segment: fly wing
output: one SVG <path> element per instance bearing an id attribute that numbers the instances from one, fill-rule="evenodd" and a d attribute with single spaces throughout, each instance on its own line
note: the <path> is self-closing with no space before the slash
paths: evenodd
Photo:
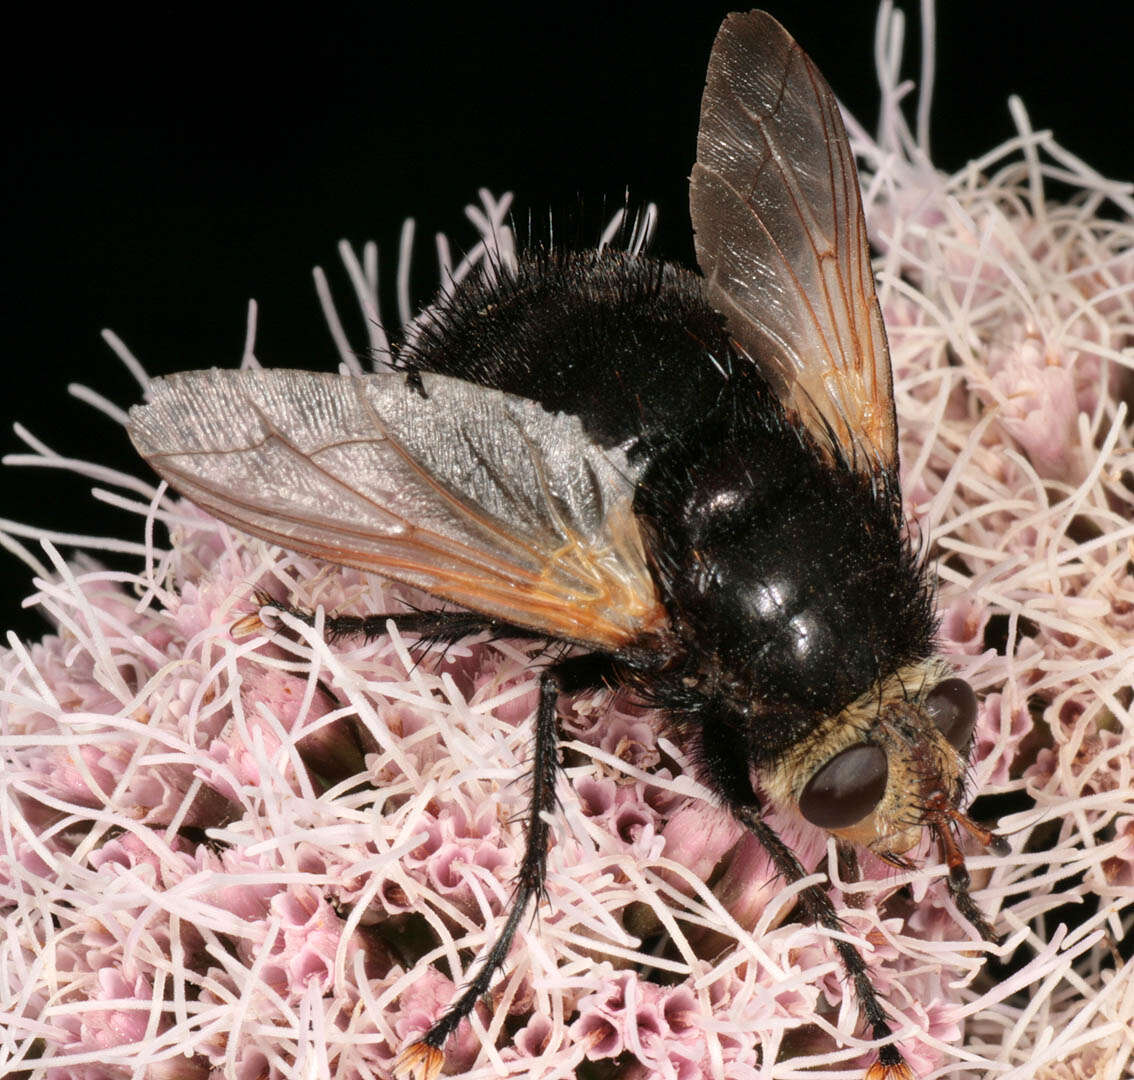
<path id="1" fill-rule="evenodd" d="M 710 57 L 690 199 L 698 261 L 705 276 L 708 301 L 725 316 L 730 333 L 773 382 L 786 406 L 796 411 L 816 437 L 865 472 L 897 466 L 897 442 L 889 354 L 874 283 L 856 170 L 835 97 L 809 58 L 775 19 L 763 12 L 729 15 L 720 29 Z"/>
<path id="2" fill-rule="evenodd" d="M 181 373 L 150 384 L 150 402 L 131 410 L 129 432 L 138 450 L 163 478 L 198 505 L 241 529 L 286 548 L 382 575 L 502 620 L 608 650 L 636 639 L 665 620 L 631 507 L 634 477 L 623 459 L 590 443 L 576 417 L 550 414 L 534 402 L 455 379 L 423 374 L 424 396 L 396 373 L 356 377 L 283 370 L 210 371 Z"/>

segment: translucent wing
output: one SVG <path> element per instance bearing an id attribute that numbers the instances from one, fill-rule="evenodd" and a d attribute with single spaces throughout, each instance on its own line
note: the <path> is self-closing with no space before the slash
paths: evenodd
<path id="1" fill-rule="evenodd" d="M 834 444 L 861 471 L 896 466 L 897 449 L 889 354 L 874 284 L 856 171 L 836 101 L 828 85 L 802 49 L 769 14 L 754 12 L 728 16 L 717 35 L 709 63 L 690 198 L 698 261 L 706 278 L 707 298 L 726 318 L 730 333 L 776 385 L 785 404 L 794 409 L 824 446 Z"/>
<path id="2" fill-rule="evenodd" d="M 149 403 L 131 410 L 129 432 L 139 452 L 169 483 L 204 509 L 254 535 L 288 548 L 411 584 L 442 598 L 524 627 L 608 649 L 633 641 L 664 619 L 631 507 L 634 479 L 624 460 L 589 443 L 576 417 L 550 414 L 531 401 L 443 376 L 422 375 L 425 398 L 398 373 L 353 377 L 290 371 L 211 371 L 182 373 L 152 383 Z"/>

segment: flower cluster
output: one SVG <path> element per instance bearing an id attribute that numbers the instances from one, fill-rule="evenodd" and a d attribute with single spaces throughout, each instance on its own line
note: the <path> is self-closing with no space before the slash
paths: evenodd
<path id="1" fill-rule="evenodd" d="M 390 1076 L 397 1054 L 439 1017 L 500 926 L 521 854 L 538 645 L 479 639 L 430 651 L 392 631 L 373 641 L 335 640 L 284 613 L 261 624 L 257 589 L 315 612 L 367 613 L 433 605 L 428 597 L 255 542 L 131 476 L 116 481 L 148 520 L 136 575 L 106 570 L 88 558 L 65 564 L 45 535 L 35 598 L 58 629 L 37 644 L 12 639 L 0 658 L 0 1072 L 76 1080 Z M 1134 919 L 1134 513 L 1134 446 L 1125 404 L 1134 331 L 1134 209 L 1128 189 L 1102 180 L 1019 117 L 1019 137 L 953 177 L 937 173 L 900 119 L 898 86 L 889 79 L 880 143 L 855 128 L 894 364 L 906 500 L 938 569 L 942 649 L 982 695 L 971 781 L 974 792 L 1001 796 L 1012 855 L 970 857 L 975 899 L 1008 937 L 994 976 L 932 862 L 900 873 L 864 855 L 861 880 L 846 880 L 824 833 L 778 814 L 771 821 L 807 867 L 829 875 L 844 931 L 864 952 L 911 1067 L 938 1076 L 1117 1077 L 1129 1063 L 1134 971 L 1110 950 Z M 544 903 L 519 932 L 505 973 L 444 1049 L 448 1074 L 657 1078 L 843 1076 L 872 1057 L 828 931 L 798 923 L 794 887 L 779 882 L 762 848 L 693 780 L 683 748 L 630 696 L 580 695 L 564 707 L 566 757 Z M 442 255 L 444 281 L 508 266 L 507 201 L 469 210 L 482 240 L 456 268 Z M 373 253 L 342 248 L 376 351 L 384 350 Z M 320 274 L 320 295 L 347 368 L 358 367 Z M 1048 177 L 1079 192 L 1063 203 L 1044 198 Z M 168 548 L 153 543 L 154 519 L 169 527 Z"/>

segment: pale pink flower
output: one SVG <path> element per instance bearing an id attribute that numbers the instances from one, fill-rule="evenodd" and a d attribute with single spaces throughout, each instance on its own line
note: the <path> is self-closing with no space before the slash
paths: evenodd
<path id="1" fill-rule="evenodd" d="M 151 512 L 172 531 L 127 583 L 82 555 L 69 566 L 47 545 L 38 598 L 59 630 L 38 643 L 15 642 L 0 657 L 0 1063 L 15 1074 L 37 1069 L 51 1080 L 255 1080 L 292 1075 L 297 1046 L 310 1047 L 339 1080 L 390 1076 L 398 1051 L 442 1015 L 507 911 L 522 844 L 538 644 L 477 640 L 428 652 L 396 633 L 367 642 L 335 641 L 286 617 L 257 626 L 256 588 L 315 611 L 358 613 L 437 605 L 427 597 L 252 541 L 168 495 Z M 1131 576 L 1134 444 L 1120 391 L 1134 331 L 1134 200 L 1032 129 L 1016 104 L 1019 139 L 952 177 L 938 173 L 900 116 L 894 15 L 882 28 L 883 138 L 877 143 L 849 123 L 861 160 L 894 366 L 907 509 L 938 575 L 942 651 L 982 694 L 971 774 L 973 790 L 1014 800 L 1003 822 L 1014 855 L 969 854 L 976 898 L 1017 950 L 1000 969 L 983 968 L 973 929 L 958 917 L 928 840 L 901 871 L 863 854 L 860 878 L 830 890 L 844 931 L 858 941 L 916 1071 L 949 1078 L 1115 1075 L 1128 1066 L 1133 970 L 1108 948 L 1134 911 L 1134 583 Z M 593 1066 L 633 1078 L 752 1080 L 781 1072 L 841 1077 L 872 1059 L 828 931 L 807 924 L 761 848 L 705 791 L 665 720 L 622 694 L 594 693 L 563 703 L 566 772 L 539 918 L 522 924 L 506 971 L 445 1048 L 446 1073 L 489 1072 L 502 1060 L 519 1075 L 569 1076 Z M 837 871 L 826 834 L 780 812 L 768 818 L 811 874 Z M 482 237 L 454 274 L 483 273 L 486 244 L 508 260 L 507 204 L 487 197 L 473 215 Z M 365 312 L 375 308 L 370 256 L 342 249 Z M 1060 931 L 1048 917 L 1067 901 L 1080 901 L 1082 923 Z M 1081 193 L 1061 204 L 1042 194 L 1052 174 Z M 119 488 L 150 504 L 146 484 L 121 476 Z"/>
<path id="2" fill-rule="evenodd" d="M 1033 730 L 1033 724 L 1026 705 L 1009 706 L 1005 697 L 997 692 L 986 696 L 980 706 L 975 733 L 977 755 L 981 761 L 986 763 L 984 777 L 987 784 L 994 786 L 1002 786 L 1008 782 L 1011 768 L 1022 741 Z"/>

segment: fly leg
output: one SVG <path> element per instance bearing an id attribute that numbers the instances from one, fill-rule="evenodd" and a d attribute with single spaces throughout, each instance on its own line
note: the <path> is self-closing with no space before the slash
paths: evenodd
<path id="1" fill-rule="evenodd" d="M 535 725 L 534 750 L 524 852 L 507 916 L 494 942 L 479 960 L 476 973 L 438 1021 L 420 1039 L 403 1050 L 395 1065 L 395 1075 L 420 1080 L 435 1080 L 443 1066 L 443 1046 L 462 1020 L 470 1014 L 506 960 L 510 945 L 532 900 L 544 892 L 550 829 L 546 819 L 557 807 L 555 784 L 560 766 L 557 704 L 560 694 L 597 689 L 612 682 L 614 671 L 612 659 L 601 654 L 586 654 L 559 661 L 541 673 Z M 391 621 L 401 633 L 416 634 L 434 643 L 454 642 L 484 631 L 508 638 L 546 639 L 546 635 L 474 612 L 457 610 L 325 617 L 323 625 L 327 638 L 358 636 L 370 639 L 386 634 Z M 257 601 L 287 613 L 311 626 L 315 623 L 315 614 L 280 602 L 265 593 L 257 593 Z"/>
<path id="2" fill-rule="evenodd" d="M 544 634 L 504 622 L 475 612 L 457 609 L 451 610 L 408 611 L 361 616 L 351 615 L 326 615 L 323 623 L 324 633 L 329 641 L 352 637 L 360 637 L 369 641 L 388 633 L 388 624 L 391 620 L 399 632 L 414 635 L 431 642 L 453 643 L 487 630 L 499 637 L 522 639 L 546 638 Z M 265 592 L 257 591 L 255 600 L 263 606 L 269 606 L 294 617 L 310 626 L 315 626 L 315 613 L 275 599 Z"/>
<path id="3" fill-rule="evenodd" d="M 534 754 L 531 772 L 531 792 L 527 814 L 525 848 L 507 916 L 493 944 L 479 960 L 477 970 L 457 999 L 422 1037 L 403 1051 L 395 1066 L 395 1074 L 417 1080 L 435 1080 L 443 1065 L 443 1048 L 447 1039 L 487 992 L 494 976 L 505 963 L 512 940 L 533 899 L 543 895 L 550 833 L 547 817 L 556 809 L 555 783 L 560 765 L 557 702 L 560 694 L 601 687 L 611 672 L 610 658 L 595 654 L 568 658 L 545 670 L 540 676 L 538 705 L 535 720 Z"/>
<path id="4" fill-rule="evenodd" d="M 760 805 L 753 791 L 746 758 L 733 752 L 734 733 L 728 725 L 716 722 L 710 714 L 700 726 L 698 737 L 703 764 L 733 814 L 762 844 L 780 877 L 790 885 L 808 875 L 796 856 L 763 819 Z M 874 1039 L 892 1038 L 893 1033 L 884 1009 L 870 981 L 865 961 L 857 948 L 842 939 L 834 939 L 833 943 L 854 986 L 861 1011 L 870 1026 Z M 833 931 L 842 931 L 843 927 L 828 893 L 818 885 L 811 885 L 799 892 L 798 902 L 807 921 Z M 877 1061 L 867 1071 L 865 1080 L 913 1080 L 913 1073 L 897 1046 L 891 1043 L 880 1048 Z M 847 870 L 857 874 L 848 864 Z"/>
<path id="5" fill-rule="evenodd" d="M 879 1040 L 892 1037 L 893 1033 L 886 1014 L 871 983 L 865 961 L 857 948 L 844 940 L 834 938 L 833 943 L 852 982 L 863 1014 L 870 1026 L 874 1038 Z M 737 818 L 758 839 L 769 855 L 780 877 L 789 884 L 801 880 L 807 873 L 794 854 L 762 818 L 758 805 L 749 803 L 731 808 Z M 830 930 L 841 931 L 843 927 L 827 892 L 817 884 L 801 890 L 799 902 L 807 921 Z M 877 1062 L 867 1070 L 866 1080 L 913 1080 L 913 1074 L 897 1046 L 891 1043 L 879 1049 Z"/>

